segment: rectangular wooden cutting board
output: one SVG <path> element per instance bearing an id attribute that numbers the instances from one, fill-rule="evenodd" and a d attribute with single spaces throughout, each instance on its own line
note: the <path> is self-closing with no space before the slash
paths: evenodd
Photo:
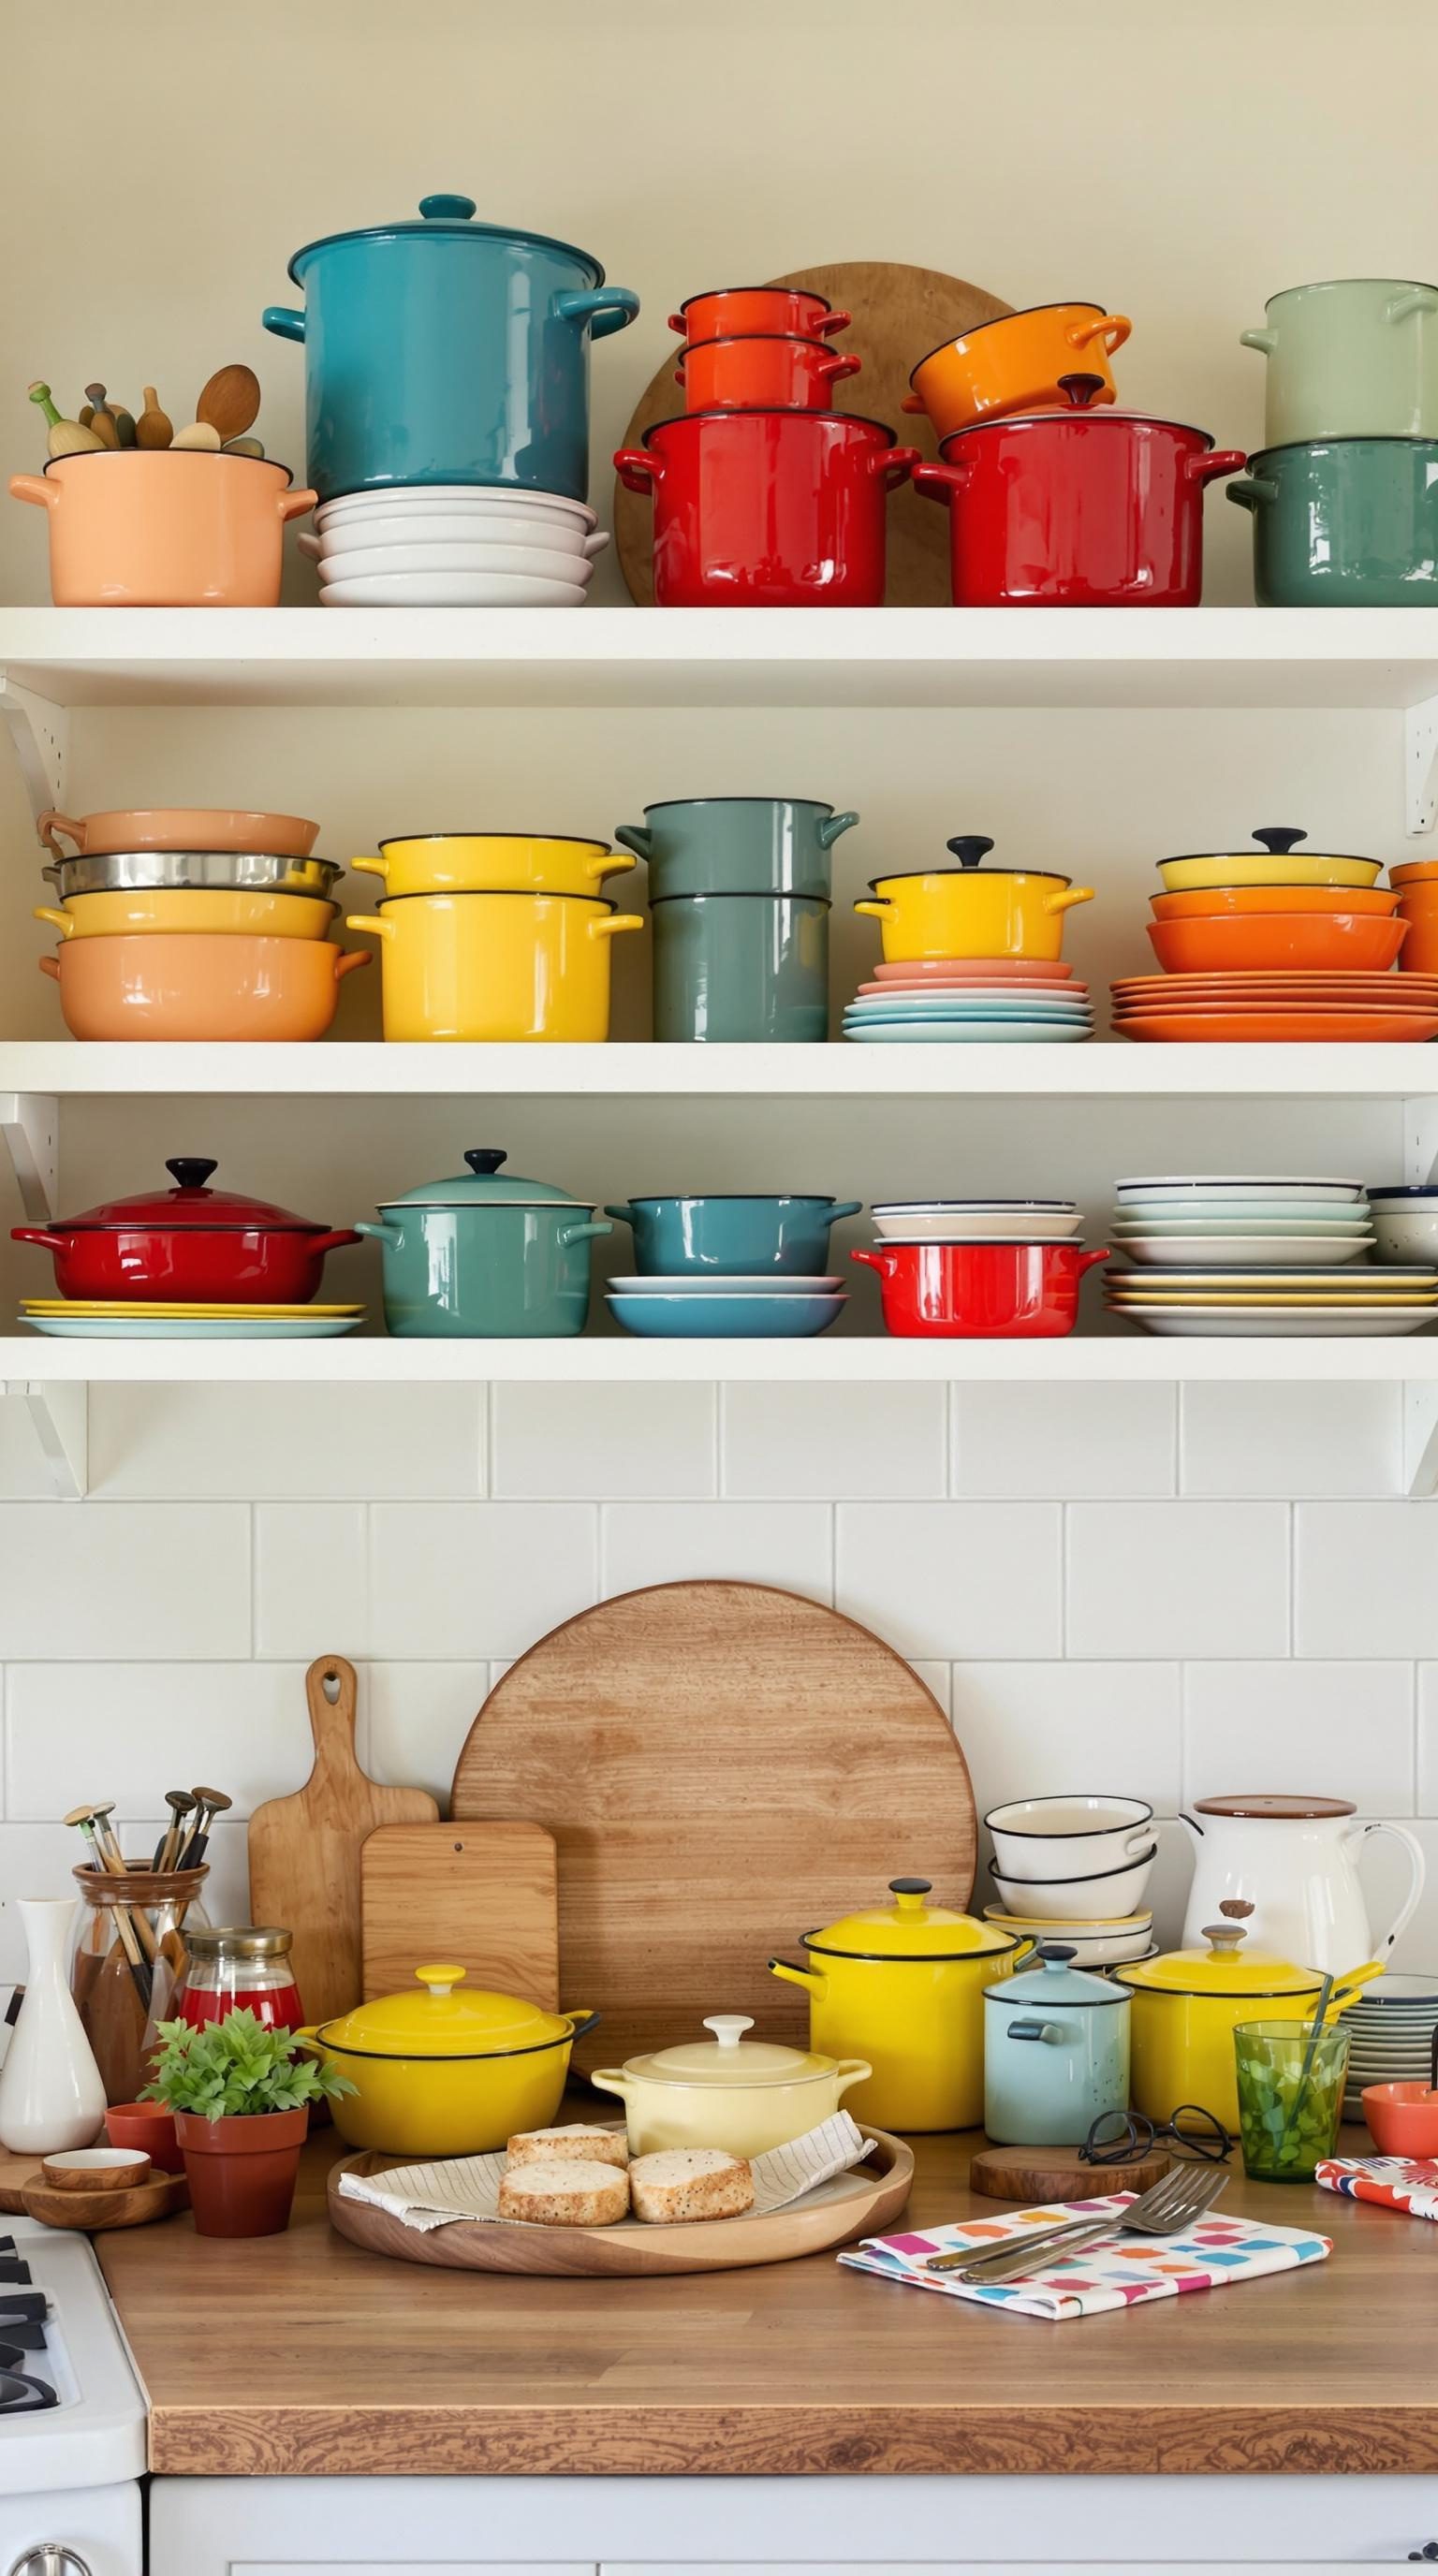
<path id="1" fill-rule="evenodd" d="M 552 2011 L 559 2006 L 557 1859 L 554 1837 L 543 1828 L 526 1822 L 382 1826 L 369 1835 L 361 1850 L 362 1976 L 364 1999 L 403 1992 L 414 1985 L 416 1969 L 427 1962 L 462 1965 L 468 1984 L 524 1997 Z"/>

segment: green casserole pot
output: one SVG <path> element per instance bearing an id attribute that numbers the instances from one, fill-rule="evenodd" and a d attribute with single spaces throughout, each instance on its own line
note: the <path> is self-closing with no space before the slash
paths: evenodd
<path id="1" fill-rule="evenodd" d="M 1254 589 L 1258 604 L 1277 606 L 1438 606 L 1438 439 L 1356 438 L 1295 443 L 1268 449 L 1249 459 L 1249 473 L 1228 483 L 1228 498 L 1252 513 L 1254 534 Z"/>
<path id="2" fill-rule="evenodd" d="M 1241 333 L 1241 343 L 1268 358 L 1264 444 L 1269 449 L 1296 442 L 1375 437 L 1425 438 L 1438 436 L 1438 286 L 1400 279 L 1360 278 L 1318 282 L 1282 291 L 1267 301 L 1265 327 Z"/>
<path id="3" fill-rule="evenodd" d="M 530 1338 L 575 1336 L 585 1328 L 590 1294 L 590 1241 L 613 1231 L 608 1220 L 593 1221 L 593 1205 L 574 1201 L 553 1185 L 498 1173 L 506 1154 L 494 1148 L 467 1151 L 468 1173 L 419 1187 L 379 1207 L 380 1223 L 361 1222 L 356 1230 L 383 1245 L 383 1295 L 387 1330 L 396 1337 Z"/>

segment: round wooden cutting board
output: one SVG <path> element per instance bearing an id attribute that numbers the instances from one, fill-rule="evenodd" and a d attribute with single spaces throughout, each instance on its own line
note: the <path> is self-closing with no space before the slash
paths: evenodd
<path id="1" fill-rule="evenodd" d="M 895 430 L 899 442 L 936 458 L 937 442 L 926 415 L 907 416 L 901 408 L 911 371 L 931 350 L 962 331 L 1011 313 L 1013 308 L 984 289 L 937 271 L 895 263 L 855 262 L 818 266 L 766 282 L 776 286 L 810 288 L 852 315 L 851 326 L 830 344 L 860 356 L 863 369 L 836 387 L 834 408 L 875 418 Z M 903 487 L 889 499 L 887 604 L 896 605 L 949 605 L 951 598 L 948 511 Z M 652 606 L 652 503 L 647 496 L 632 494 L 616 478 L 613 524 L 620 565 L 633 599 Z M 680 343 L 676 341 L 632 415 L 623 444 L 637 447 L 648 427 L 684 411 L 684 394 L 673 378 Z"/>
<path id="2" fill-rule="evenodd" d="M 1157 2147 L 1126 2163 L 1096 2165 L 1081 2160 L 1076 2147 L 987 2146 L 971 2160 L 968 2187 L 984 2196 L 1036 2206 L 1099 2197 L 1121 2191 L 1144 2192 L 1167 2173 L 1174 2159 Z"/>

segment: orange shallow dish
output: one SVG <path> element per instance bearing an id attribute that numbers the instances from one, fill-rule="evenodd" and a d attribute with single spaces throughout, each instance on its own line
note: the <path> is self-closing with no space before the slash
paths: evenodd
<path id="1" fill-rule="evenodd" d="M 261 1041 L 305 1041 L 321 1037 L 334 1019 L 340 981 L 345 975 L 372 962 L 370 951 L 343 952 L 335 943 L 246 934 L 140 933 L 97 936 L 65 942 L 57 955 L 40 958 L 40 969 L 59 983 L 62 1011 L 72 1035 L 82 1040 Z"/>
<path id="2" fill-rule="evenodd" d="M 1240 997 L 1261 991 L 1273 991 L 1302 998 L 1318 991 L 1345 995 L 1357 1000 L 1374 1000 L 1386 1006 L 1395 1001 L 1410 1009 L 1419 995 L 1438 994 L 1438 975 L 1399 979 L 1390 973 L 1286 972 L 1275 970 L 1124 978 L 1114 980 L 1110 989 L 1117 1000 L 1155 998 L 1167 1006 L 1189 999 L 1215 995 Z"/>
<path id="3" fill-rule="evenodd" d="M 1427 1043 L 1438 1035 L 1438 1014 L 1385 1013 L 1321 1008 L 1276 1011 L 1269 1009 L 1191 1011 L 1186 1013 L 1137 1012 L 1114 1023 L 1120 1034 L 1141 1042 Z"/>
<path id="4" fill-rule="evenodd" d="M 1182 891 L 1150 897 L 1151 908 L 1157 921 L 1207 920 L 1247 914 L 1334 914 L 1391 917 L 1397 906 L 1397 894 L 1386 889 L 1320 885 L 1243 885 L 1210 889 Z"/>
<path id="5" fill-rule="evenodd" d="M 1236 916 L 1163 922 L 1148 926 L 1148 937 L 1161 966 L 1169 973 L 1288 972 L 1382 972 L 1392 967 L 1408 934 L 1407 922 L 1343 914 L 1244 914 Z"/>
<path id="6" fill-rule="evenodd" d="M 1073 967 L 1064 961 L 1004 956 L 990 959 L 923 959 L 876 963 L 872 973 L 882 983 L 922 983 L 959 980 L 964 981 L 1017 978 L 1058 982 L 1073 978 Z"/>
<path id="7" fill-rule="evenodd" d="M 54 855 L 62 860 L 70 854 L 59 847 L 61 840 L 71 842 L 75 855 L 178 851 L 258 853 L 305 859 L 312 854 L 319 824 L 297 816 L 255 810 L 195 808 L 108 810 L 73 819 L 51 808 L 39 816 L 39 836 Z"/>

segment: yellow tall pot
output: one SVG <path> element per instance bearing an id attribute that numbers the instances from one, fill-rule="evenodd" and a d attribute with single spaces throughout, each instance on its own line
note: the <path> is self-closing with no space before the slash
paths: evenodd
<path id="1" fill-rule="evenodd" d="M 607 843 L 570 836 L 507 835 L 496 833 L 447 833 L 385 840 L 379 844 L 380 856 L 355 858 L 349 863 L 357 872 L 381 879 L 391 897 L 438 892 L 521 891 L 592 895 L 607 877 L 633 869 L 631 857 L 614 852 Z"/>
<path id="2" fill-rule="evenodd" d="M 464 1989 L 465 1968 L 448 1963 L 420 1966 L 414 1973 L 423 1990 L 377 1999 L 319 2026 L 305 2026 L 295 2036 L 355 2089 L 332 2103 L 335 2127 L 349 2145 L 426 2159 L 493 2151 L 519 2131 L 550 2124 L 562 2098 L 574 2038 L 595 2022 L 594 2013 L 551 2013 L 519 1997 L 493 1991 Z"/>
<path id="3" fill-rule="evenodd" d="M 984 869 L 979 862 L 995 844 L 984 835 L 954 837 L 947 845 L 960 861 L 956 868 L 895 875 L 872 881 L 872 898 L 855 902 L 854 911 L 880 919 L 884 959 L 892 963 L 931 959 L 1022 957 L 1054 962 L 1062 951 L 1064 916 L 1070 909 L 1093 899 L 1094 890 L 1075 886 L 1068 877 L 1048 871 Z"/>
<path id="4" fill-rule="evenodd" d="M 34 909 L 34 917 L 55 927 L 63 940 L 99 935 L 188 932 L 324 939 L 339 906 L 328 899 L 257 888 L 196 889 L 156 887 L 91 892 L 68 898 L 63 909 L 47 906 Z"/>
<path id="5" fill-rule="evenodd" d="M 1258 1951 L 1243 1950 L 1245 1934 L 1241 1918 L 1205 1928 L 1206 1947 L 1182 1950 L 1114 1971 L 1115 1980 L 1132 1990 L 1131 2081 L 1135 2109 L 1157 2125 L 1171 2121 L 1180 2106 L 1198 2106 L 1212 2113 L 1236 2136 L 1239 2122 L 1233 2032 L 1240 2023 L 1258 2018 L 1309 2020 L 1326 1982 L 1320 1973 Z M 1326 2017 L 1332 2018 L 1354 2001 L 1361 1986 L 1382 1972 L 1378 1961 L 1350 1970 L 1335 1984 Z M 1253 1910 L 1240 1903 L 1237 1918 Z"/>
<path id="6" fill-rule="evenodd" d="M 613 903 L 602 898 L 549 893 L 465 892 L 390 898 L 375 916 L 351 916 L 350 928 L 381 941 L 384 1037 L 389 1041 L 596 1042 L 608 1037 L 610 1002 L 610 941 L 615 935 L 643 928 L 642 916 L 617 914 Z"/>
<path id="7" fill-rule="evenodd" d="M 816 2052 L 867 2059 L 873 2072 L 847 2095 L 846 2106 L 859 2121 L 902 2132 L 946 2131 L 978 2126 L 983 2114 L 983 1989 L 1007 1977 L 1034 1946 L 964 1914 L 927 1904 L 931 1882 L 904 1878 L 889 1885 L 896 1904 L 862 1911 L 801 1939 L 813 1965 L 800 1967 L 778 1958 L 768 1961 L 771 1972 L 809 1992 L 811 2045 Z"/>

